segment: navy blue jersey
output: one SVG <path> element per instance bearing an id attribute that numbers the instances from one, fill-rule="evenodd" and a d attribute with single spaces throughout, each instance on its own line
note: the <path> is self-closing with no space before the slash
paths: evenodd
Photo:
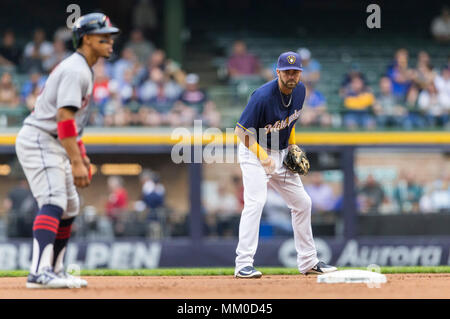
<path id="1" fill-rule="evenodd" d="M 282 97 L 278 84 L 278 77 L 254 91 L 237 124 L 241 128 L 254 135 L 261 146 L 270 149 L 284 149 L 288 147 L 289 136 L 296 122 L 300 115 L 300 110 L 302 109 L 305 97 L 305 86 L 301 82 L 292 90 L 292 99 L 291 104 L 287 107 L 283 106 Z M 289 96 L 283 95 L 284 103 L 287 104 L 289 100 Z"/>

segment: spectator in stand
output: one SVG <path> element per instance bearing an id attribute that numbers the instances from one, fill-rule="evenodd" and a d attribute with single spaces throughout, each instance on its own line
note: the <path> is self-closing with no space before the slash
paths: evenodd
<path id="1" fill-rule="evenodd" d="M 417 68 L 421 65 L 430 65 L 431 63 L 431 58 L 427 51 L 423 50 L 422 50 L 418 52 L 417 57 Z"/>
<path id="2" fill-rule="evenodd" d="M 432 202 L 432 197 L 431 199 L 432 193 L 432 188 L 427 186 L 424 189 L 424 193 L 420 199 L 419 203 L 419 207 L 420 213 L 435 213 Z"/>
<path id="3" fill-rule="evenodd" d="M 369 174 L 365 182 L 359 190 L 358 193 L 359 200 L 361 204 L 360 209 L 360 213 L 379 213 L 380 207 L 385 199 L 386 199 L 384 191 L 380 184 L 376 180 L 373 175 Z"/>
<path id="4" fill-rule="evenodd" d="M 334 208 L 336 203 L 336 199 L 331 186 L 325 183 L 321 172 L 316 171 L 312 173 L 310 179 L 311 183 L 306 185 L 305 188 L 306 191 L 311 198 L 312 202 L 312 213 L 320 213 L 332 211 Z"/>
<path id="5" fill-rule="evenodd" d="M 302 82 L 309 82 L 313 85 L 314 85 L 319 81 L 320 77 L 320 73 L 321 67 L 320 63 L 316 60 L 311 58 L 311 51 L 306 48 L 299 48 L 297 51 L 301 59 L 303 71 L 302 72 L 301 79 L 302 77 Z"/>
<path id="6" fill-rule="evenodd" d="M 128 105 L 133 102 L 137 102 L 138 100 L 137 91 L 135 87 L 135 82 L 134 78 L 133 71 L 129 69 L 128 69 L 124 71 L 123 81 L 121 82 L 117 82 L 118 84 L 118 88 L 121 100 L 123 105 Z"/>
<path id="7" fill-rule="evenodd" d="M 105 106 L 109 99 L 109 89 L 110 79 L 107 73 L 105 61 L 102 57 L 92 68 L 95 76 L 94 78 L 94 82 L 92 95 L 92 99 L 95 105 L 97 110 L 100 114 L 100 116 L 104 116 L 105 111 L 104 110 Z"/>
<path id="8" fill-rule="evenodd" d="M 326 98 L 317 90 L 316 90 L 311 82 L 304 82 L 306 89 L 306 94 L 304 104 L 302 111 L 302 115 L 300 118 L 300 122 L 302 126 L 313 126 L 330 127 L 332 122 L 331 116 L 327 110 Z"/>
<path id="9" fill-rule="evenodd" d="M 106 126 L 128 126 L 132 121 L 132 114 L 131 110 L 124 106 L 132 101 L 137 99 L 133 84 L 133 69 L 125 69 L 123 73 L 123 82 L 108 78 L 108 65 L 103 58 L 93 67 L 95 76 L 93 95 L 94 101 L 98 108 L 99 113 L 97 116 L 100 118 L 91 120 L 91 122 Z"/>
<path id="10" fill-rule="evenodd" d="M 421 90 L 426 88 L 429 84 L 433 82 L 435 77 L 436 77 L 436 73 L 433 69 L 430 58 L 427 52 L 423 51 L 418 52 L 418 57 L 416 69 L 414 70 L 414 74 L 413 81 Z"/>
<path id="11" fill-rule="evenodd" d="M 409 68 L 408 63 L 409 54 L 407 50 L 402 48 L 396 51 L 394 60 L 393 64 L 389 66 L 387 72 L 387 76 L 391 79 L 393 87 L 393 95 L 401 99 L 404 99 L 411 85 L 414 78 L 415 73 L 413 69 Z"/>
<path id="12" fill-rule="evenodd" d="M 112 78 L 120 83 L 124 81 L 123 77 L 125 70 L 129 69 L 133 71 L 133 76 L 139 73 L 142 68 L 136 55 L 134 51 L 129 47 L 125 47 L 121 53 L 121 58 L 115 62 L 112 68 Z"/>
<path id="13" fill-rule="evenodd" d="M 160 178 L 158 174 L 146 168 L 141 174 L 139 178 L 142 186 L 141 197 L 135 204 L 135 211 L 140 212 L 149 223 L 148 226 L 148 231 L 151 233 L 161 233 L 163 227 L 162 223 L 165 222 L 166 217 L 163 209 L 165 205 L 165 195 L 166 193 L 164 185 L 160 182 Z"/>
<path id="14" fill-rule="evenodd" d="M 12 80 L 12 77 L 10 73 L 6 72 L 4 72 L 1 77 L 0 80 L 0 107 L 4 107 L 13 108 L 19 105 L 20 101 L 20 97 L 19 96 L 16 88 Z"/>
<path id="15" fill-rule="evenodd" d="M 46 40 L 46 35 L 44 29 L 39 28 L 34 31 L 33 40 L 25 45 L 24 54 L 23 67 L 26 71 L 31 68 L 36 68 L 43 72 L 45 71 L 43 65 L 46 60 L 52 55 L 53 51 L 53 47 L 52 43 Z"/>
<path id="16" fill-rule="evenodd" d="M 166 56 L 164 50 L 158 49 L 150 56 L 148 60 L 148 64 L 149 70 L 153 69 L 154 68 L 159 68 L 163 71 L 165 72 L 167 67 L 167 63 Z"/>
<path id="17" fill-rule="evenodd" d="M 398 98 L 395 97 L 392 92 L 392 85 L 391 80 L 387 77 L 382 77 L 379 82 L 379 93 L 376 97 L 376 100 L 374 106 L 374 113 L 376 116 L 377 126 L 381 128 L 385 128 L 389 126 L 401 127 L 407 115 L 407 111 L 405 107 L 400 104 Z"/>
<path id="18" fill-rule="evenodd" d="M 421 198 L 419 203 L 421 212 L 430 213 L 440 213 L 438 212 L 446 213 L 450 212 L 450 173 L 444 173 L 443 177 L 429 184 L 425 189 L 425 193 Z"/>
<path id="19" fill-rule="evenodd" d="M 125 126 L 131 124 L 139 124 L 139 120 L 137 117 L 137 113 L 140 106 L 137 88 L 135 84 L 135 78 L 132 70 L 128 69 L 124 73 L 123 82 L 113 81 L 114 87 L 113 91 L 115 95 L 117 93 L 119 101 L 121 102 L 117 103 L 113 102 L 112 105 L 120 106 L 113 112 L 115 120 L 116 125 Z"/>
<path id="20" fill-rule="evenodd" d="M 141 84 L 149 79 L 151 71 L 155 68 L 159 68 L 161 70 L 170 78 L 175 81 L 180 85 L 184 85 L 185 81 L 186 74 L 181 68 L 179 64 L 169 59 L 167 59 L 166 54 L 163 50 L 157 48 L 153 53 L 148 59 L 147 63 L 147 67 L 140 70 L 137 76 L 137 83 Z"/>
<path id="21" fill-rule="evenodd" d="M 130 125 L 133 121 L 133 115 L 130 109 L 124 106 L 122 102 L 122 98 L 118 82 L 113 80 L 109 85 L 109 98 L 105 105 L 104 112 L 104 120 L 103 122 L 104 126 L 119 126 L 121 127 Z M 125 79 L 127 73 L 125 71 Z"/>
<path id="22" fill-rule="evenodd" d="M 23 83 L 21 90 L 21 94 L 20 92 L 22 102 L 25 102 L 30 95 L 35 95 L 37 91 L 38 95 L 44 86 L 47 78 L 47 77 L 42 74 L 42 73 L 35 69 L 36 70 L 30 70 L 29 75 L 29 77 L 27 81 Z M 33 106 L 34 108 L 34 103 Z"/>
<path id="23" fill-rule="evenodd" d="M 405 106 L 407 110 L 407 115 L 404 121 L 403 126 L 405 129 L 409 130 L 417 128 L 421 128 L 425 127 L 426 123 L 423 112 L 419 107 L 418 102 L 418 98 L 420 91 L 417 85 L 412 84 L 409 89 L 406 97 Z"/>
<path id="24" fill-rule="evenodd" d="M 434 84 L 436 88 L 438 91 L 438 98 L 439 102 L 446 110 L 450 110 L 450 64 L 446 64 L 448 65 L 444 66 L 440 74 L 436 76 L 434 80 Z"/>
<path id="25" fill-rule="evenodd" d="M 434 83 L 430 83 L 427 88 L 419 93 L 418 99 L 418 103 L 419 107 L 424 113 L 427 120 L 428 125 L 435 127 L 445 127 L 448 122 L 449 116 L 449 109 L 444 105 L 440 101 L 438 92 Z"/>
<path id="26" fill-rule="evenodd" d="M 247 46 L 245 42 L 240 40 L 234 42 L 233 46 L 232 53 L 227 62 L 227 68 L 228 74 L 231 79 L 238 79 L 242 77 L 251 76 L 259 76 L 261 71 L 261 65 L 259 59 L 254 55 L 247 52 Z"/>
<path id="27" fill-rule="evenodd" d="M 359 64 L 355 63 L 352 63 L 347 73 L 345 74 L 340 87 L 339 94 L 342 98 L 343 97 L 346 90 L 348 90 L 351 82 L 354 77 L 360 77 L 365 85 L 369 84 L 365 75 L 361 70 Z"/>
<path id="28" fill-rule="evenodd" d="M 423 194 L 423 189 L 421 185 L 416 181 L 416 174 L 413 172 L 407 172 L 404 177 L 399 180 L 394 190 L 394 198 L 399 209 L 401 213 L 419 213 L 420 211 L 419 205 L 420 199 Z"/>
<path id="29" fill-rule="evenodd" d="M 153 53 L 155 51 L 155 47 L 153 43 L 145 39 L 144 35 L 141 29 L 133 29 L 130 35 L 130 39 L 125 45 L 125 47 L 131 48 L 136 55 L 140 63 L 141 64 L 145 64 L 148 59 Z"/>
<path id="30" fill-rule="evenodd" d="M 165 203 L 165 187 L 161 182 L 158 174 L 147 169 L 145 169 L 140 176 L 140 180 L 142 187 L 141 198 L 135 204 L 135 211 L 145 215 L 140 218 L 148 221 L 147 232 L 149 236 L 154 237 L 161 238 L 163 229 L 165 229 L 167 217 L 164 209 Z"/>
<path id="31" fill-rule="evenodd" d="M 155 68 L 151 71 L 150 78 L 139 88 L 138 95 L 143 106 L 139 109 L 138 114 L 141 125 L 155 126 L 167 124 L 173 126 L 179 126 L 181 122 L 180 117 L 168 116 L 175 102 L 180 96 L 182 89 L 175 81 L 169 80 L 160 68 Z"/>
<path id="32" fill-rule="evenodd" d="M 53 43 L 53 51 L 49 57 L 43 62 L 43 67 L 46 72 L 49 73 L 64 59 L 68 57 L 70 53 L 66 48 L 66 46 L 63 40 L 61 40 L 55 39 Z"/>
<path id="33" fill-rule="evenodd" d="M 171 112 L 169 113 L 175 116 L 179 116 L 182 122 L 181 124 L 188 126 L 193 125 L 193 120 L 202 120 L 203 124 L 207 126 L 216 127 L 220 126 L 220 113 L 217 112 L 215 103 L 209 99 L 205 91 L 205 90 L 199 88 L 199 75 L 192 73 L 187 75 L 186 80 L 186 86 Z"/>
<path id="34" fill-rule="evenodd" d="M 347 128 L 352 129 L 362 128 L 371 129 L 375 128 L 375 122 L 371 114 L 372 109 L 371 109 L 375 101 L 374 95 L 370 92 L 369 88 L 365 86 L 363 81 L 360 77 L 356 76 L 352 78 L 352 79 L 348 89 L 344 93 L 344 105 L 346 109 L 344 116 L 344 124 Z"/>
<path id="35" fill-rule="evenodd" d="M 160 208 L 164 206 L 165 198 L 166 191 L 164 186 L 161 182 L 158 174 L 149 170 L 144 170 L 140 176 L 140 181 L 142 185 L 142 200 L 146 205 L 150 212 L 153 210 Z"/>
<path id="36" fill-rule="evenodd" d="M 0 49 L 0 66 L 17 66 L 20 62 L 21 53 L 15 42 L 15 33 L 11 30 L 6 30 L 3 35 L 2 42 Z"/>
<path id="37" fill-rule="evenodd" d="M 124 230 L 124 216 L 128 210 L 128 195 L 127 191 L 124 187 L 122 178 L 118 176 L 110 176 L 107 180 L 107 185 L 110 193 L 109 193 L 106 205 L 106 213 L 108 217 L 113 221 L 114 229 L 116 234 L 123 234 Z"/>
<path id="38" fill-rule="evenodd" d="M 450 10 L 448 6 L 444 6 L 441 11 L 441 15 L 440 15 L 433 19 L 432 23 L 431 24 L 431 32 L 435 40 L 442 43 L 448 43 L 450 40 Z"/>
<path id="39" fill-rule="evenodd" d="M 72 30 L 65 25 L 64 26 L 60 26 L 54 33 L 53 38 L 55 40 L 60 40 L 64 42 L 66 47 L 67 48 L 71 48 L 73 44 L 72 31 Z"/>

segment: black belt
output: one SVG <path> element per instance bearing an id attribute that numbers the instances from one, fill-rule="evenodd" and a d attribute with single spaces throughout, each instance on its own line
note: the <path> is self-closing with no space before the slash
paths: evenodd
<path id="1" fill-rule="evenodd" d="M 58 135 L 54 134 L 51 133 L 46 131 L 41 128 L 31 124 L 27 123 L 23 124 L 26 125 L 36 128 L 45 133 L 51 136 L 56 139 L 58 139 Z"/>

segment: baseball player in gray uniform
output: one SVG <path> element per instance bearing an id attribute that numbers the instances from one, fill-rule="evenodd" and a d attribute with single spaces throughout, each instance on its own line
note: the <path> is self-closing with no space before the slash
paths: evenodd
<path id="1" fill-rule="evenodd" d="M 93 88 L 93 72 L 91 68 L 100 57 L 108 58 L 112 52 L 113 40 L 112 35 L 121 32 L 112 26 L 108 17 L 100 13 L 91 13 L 78 18 L 73 27 L 73 40 L 76 51 L 64 60 L 51 72 L 42 91 L 37 100 L 33 111 L 25 120 L 16 140 L 16 154 L 27 178 L 32 192 L 38 203 L 39 209 L 33 224 L 33 246 L 30 272 L 26 284 L 26 288 L 70 288 L 87 286 L 87 282 L 66 272 L 63 263 L 64 254 L 70 237 L 72 224 L 79 211 L 79 198 L 76 187 L 83 188 L 89 186 L 91 178 L 90 165 L 81 137 L 84 128 L 87 123 L 89 114 L 89 102 Z"/>

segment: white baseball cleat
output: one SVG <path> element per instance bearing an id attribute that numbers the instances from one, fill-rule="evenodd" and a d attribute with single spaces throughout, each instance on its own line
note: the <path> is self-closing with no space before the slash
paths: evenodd
<path id="1" fill-rule="evenodd" d="M 35 289 L 44 289 L 67 288 L 71 288 L 71 281 L 67 279 L 58 277 L 50 268 L 46 268 L 48 269 L 43 269 L 40 273 L 36 274 L 29 274 L 27 280 L 26 284 L 26 288 Z"/>
<path id="2" fill-rule="evenodd" d="M 55 274 L 60 278 L 65 279 L 69 281 L 71 286 L 69 287 L 72 288 L 82 288 L 87 287 L 88 284 L 87 281 L 79 277 L 75 276 L 72 275 L 63 270 Z"/>

